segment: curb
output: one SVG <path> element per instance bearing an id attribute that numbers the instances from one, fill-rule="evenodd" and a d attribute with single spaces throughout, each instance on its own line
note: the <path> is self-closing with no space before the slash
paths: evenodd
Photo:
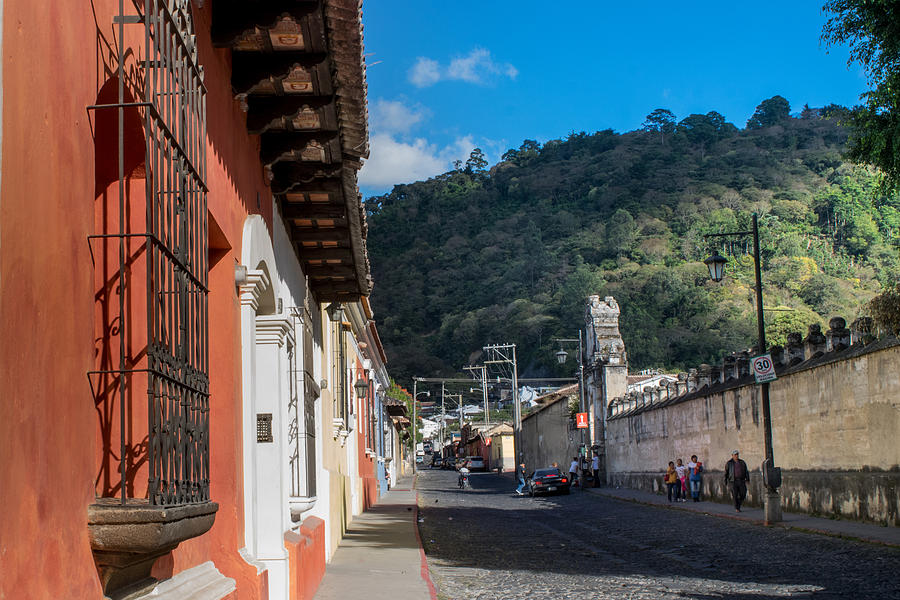
<path id="1" fill-rule="evenodd" d="M 426 583 L 428 587 L 430 596 L 430 600 L 438 600 L 436 587 L 430 576 L 430 572 L 428 568 L 427 559 L 422 542 L 418 527 L 419 511 L 419 495 L 416 489 L 416 498 L 413 524 L 415 535 L 419 550 L 421 560 L 420 567 L 420 574 L 422 578 Z M 415 477 L 411 485 L 415 490 L 417 481 L 416 480 Z"/>
<path id="2" fill-rule="evenodd" d="M 784 522 L 766 525 L 764 520 L 727 514 L 722 514 L 696 510 L 689 508 L 646 501 L 635 498 L 624 498 L 609 494 L 604 494 L 598 491 L 592 494 L 617 501 L 654 507 L 669 510 L 675 510 L 712 517 L 742 522 L 765 527 L 774 527 L 806 533 L 816 534 L 825 536 L 894 548 L 900 548 L 900 544 L 895 544 L 887 541 L 857 536 L 803 526 L 792 525 Z"/>

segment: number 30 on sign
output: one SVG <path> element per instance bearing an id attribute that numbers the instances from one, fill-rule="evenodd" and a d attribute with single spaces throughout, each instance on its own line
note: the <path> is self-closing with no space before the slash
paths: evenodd
<path id="1" fill-rule="evenodd" d="M 774 365 L 770 354 L 765 354 L 763 355 L 752 358 L 751 363 L 752 368 L 756 382 L 759 383 L 769 382 L 777 379 L 774 368 Z"/>

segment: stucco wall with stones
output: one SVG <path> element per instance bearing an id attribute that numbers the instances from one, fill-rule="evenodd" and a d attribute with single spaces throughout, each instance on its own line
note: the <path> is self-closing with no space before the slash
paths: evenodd
<path id="1" fill-rule="evenodd" d="M 900 525 L 900 435 L 900 347 L 895 339 L 835 348 L 810 349 L 793 360 L 776 355 L 780 377 L 769 385 L 775 464 L 783 468 L 782 502 L 785 509 Z M 761 505 L 763 487 L 759 468 L 764 456 L 760 387 L 736 365 L 730 380 L 724 375 L 730 368 L 727 360 L 724 368 L 707 367 L 682 378 L 683 387 L 671 386 L 612 401 L 607 426 L 607 467 L 609 484 L 660 491 L 662 474 L 668 461 L 697 454 L 706 467 L 704 494 L 725 500 L 721 471 L 732 450 L 737 448 L 752 470 L 749 503 Z"/>
<path id="2" fill-rule="evenodd" d="M 581 439 L 581 433 L 577 430 L 568 428 L 571 420 L 567 396 L 531 414 L 523 419 L 521 436 L 526 467 L 529 472 L 539 468 L 548 467 L 555 461 L 563 471 L 566 472 L 573 456 L 577 455 Z"/>

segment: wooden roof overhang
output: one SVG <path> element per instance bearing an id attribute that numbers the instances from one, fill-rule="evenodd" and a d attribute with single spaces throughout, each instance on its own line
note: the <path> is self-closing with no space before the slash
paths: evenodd
<path id="1" fill-rule="evenodd" d="M 383 403 L 386 411 L 390 416 L 399 417 L 404 417 L 408 416 L 406 405 L 403 402 L 393 398 L 385 398 Z"/>
<path id="2" fill-rule="evenodd" d="M 356 177 L 362 160 L 368 156 L 367 101 L 360 0 L 217 0 L 213 8 L 212 34 L 215 45 L 232 49 L 232 89 L 247 114 L 247 131 L 260 136 L 260 159 L 271 179 L 272 190 L 315 297 L 321 302 L 351 302 L 369 294 L 372 283 L 366 247 L 367 226 Z"/>

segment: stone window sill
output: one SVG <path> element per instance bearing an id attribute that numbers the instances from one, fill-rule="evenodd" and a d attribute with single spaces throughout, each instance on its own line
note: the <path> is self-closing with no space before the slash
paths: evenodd
<path id="1" fill-rule="evenodd" d="M 150 573 L 155 560 L 176 548 L 181 542 L 204 534 L 213 526 L 218 505 L 212 502 L 165 507 L 150 505 L 146 499 L 129 499 L 127 505 L 122 505 L 119 499 L 103 497 L 88 507 L 88 531 L 93 554 L 104 592 L 108 597 L 111 592 L 145 581 L 151 582 Z"/>
<path id="2" fill-rule="evenodd" d="M 313 508 L 317 500 L 316 496 L 309 497 L 291 496 L 289 499 L 291 518 L 293 522 L 299 522 L 302 518 L 303 514 Z"/>

